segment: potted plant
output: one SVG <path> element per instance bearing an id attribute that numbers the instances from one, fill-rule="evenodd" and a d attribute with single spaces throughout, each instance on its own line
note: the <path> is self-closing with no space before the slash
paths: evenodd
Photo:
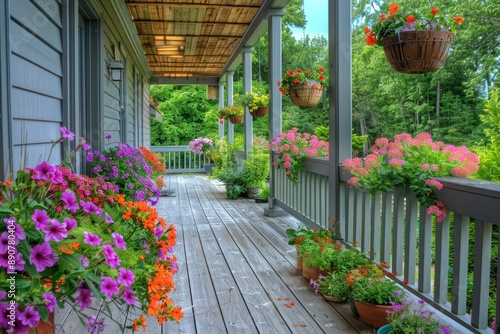
<path id="1" fill-rule="evenodd" d="M 269 102 L 269 95 L 265 94 L 260 94 L 252 92 L 248 92 L 242 96 L 236 96 L 235 99 L 244 106 L 248 106 L 250 114 L 255 117 L 261 117 L 265 116 L 268 112 Z"/>
<path id="2" fill-rule="evenodd" d="M 452 330 L 438 321 L 433 315 L 435 313 L 427 309 L 426 309 L 424 300 L 413 301 L 404 299 L 400 302 L 393 302 L 391 310 L 387 312 L 389 324 L 380 327 L 377 332 L 379 334 L 390 334 L 388 333 L 399 334 L 426 333 L 436 333 L 451 334 Z"/>
<path id="3" fill-rule="evenodd" d="M 268 200 L 269 195 L 270 197 L 270 185 L 267 183 L 265 183 L 260 189 L 255 198 L 256 203 L 266 203 Z"/>
<path id="4" fill-rule="evenodd" d="M 194 154 L 202 155 L 203 153 L 204 167 L 206 172 L 211 173 L 214 166 L 212 162 L 211 156 L 212 156 L 211 152 L 213 148 L 213 143 L 210 139 L 202 137 L 198 137 L 198 138 L 190 142 L 189 143 L 189 147 Z"/>
<path id="5" fill-rule="evenodd" d="M 384 325 L 388 324 L 387 316 L 387 312 L 392 309 L 391 303 L 397 302 L 401 302 L 404 296 L 402 289 L 398 284 L 382 275 L 378 276 L 374 273 L 369 272 L 365 274 L 360 270 L 356 275 L 351 273 L 351 277 L 346 279 L 348 283 L 352 282 L 352 298 L 358 314 L 363 322 L 372 327 L 378 328 Z"/>
<path id="6" fill-rule="evenodd" d="M 455 24 L 461 24 L 465 20 L 461 17 L 449 18 L 441 11 L 435 7 L 430 8 L 427 12 L 419 13 L 409 10 L 403 11 L 396 3 L 392 3 L 386 13 L 380 14 L 378 21 L 372 28 L 365 27 L 366 41 L 367 45 L 382 45 L 388 61 L 396 71 L 404 73 L 425 73 L 437 71 L 447 58 L 451 46 L 452 34 L 456 31 Z"/>
<path id="7" fill-rule="evenodd" d="M 236 106 L 232 105 L 219 109 L 218 113 L 221 124 L 225 118 L 229 119 L 231 123 L 236 124 L 244 122 L 243 121 L 244 108 L 240 105 Z"/>
<path id="8" fill-rule="evenodd" d="M 305 279 L 310 279 L 317 280 L 320 275 L 324 276 L 331 272 L 333 268 L 332 263 L 334 262 L 334 258 L 340 255 L 342 244 L 336 244 L 332 243 L 331 235 L 323 237 L 316 237 L 313 239 L 306 240 L 301 245 L 299 251 L 303 256 L 303 269 L 302 273 Z M 303 255 L 307 253 L 307 257 Z"/>
<path id="9" fill-rule="evenodd" d="M 244 173 L 243 169 L 236 167 L 226 169 L 224 174 L 219 177 L 220 180 L 225 183 L 226 187 L 226 194 L 228 198 L 233 199 L 237 199 L 246 192 L 246 183 L 244 177 Z"/>
<path id="10" fill-rule="evenodd" d="M 284 169 L 287 176 L 295 186 L 298 183 L 299 174 L 304 164 L 303 159 L 307 157 L 328 157 L 329 153 L 329 146 L 328 142 L 318 140 L 317 136 L 306 133 L 299 133 L 297 128 L 294 128 L 286 133 L 280 133 L 277 138 L 272 138 L 270 146 L 278 155 L 278 159 L 273 162 L 273 166 L 277 166 L 278 169 Z"/>
<path id="11" fill-rule="evenodd" d="M 325 72 L 324 68 L 320 67 L 319 68 L 305 71 L 299 68 L 295 70 L 291 69 L 286 72 L 281 81 L 278 82 L 280 92 L 285 96 L 289 96 L 291 100 L 295 105 L 302 106 L 314 106 L 318 104 L 321 99 L 323 94 L 323 90 L 326 86 L 328 81 Z"/>
<path id="12" fill-rule="evenodd" d="M 257 194 L 260 189 L 264 184 L 269 174 L 270 169 L 269 154 L 264 151 L 254 151 L 249 154 L 249 159 L 244 161 L 243 176 L 245 184 L 247 190 L 248 198 L 255 198 Z"/>
<path id="13" fill-rule="evenodd" d="M 325 276 L 320 275 L 317 281 L 312 279 L 311 278 L 310 283 L 315 289 L 315 293 L 321 293 L 326 300 L 334 302 L 344 302 L 350 298 L 351 294 L 352 287 L 347 284 L 345 278 L 347 272 L 343 270 L 336 269 Z"/>

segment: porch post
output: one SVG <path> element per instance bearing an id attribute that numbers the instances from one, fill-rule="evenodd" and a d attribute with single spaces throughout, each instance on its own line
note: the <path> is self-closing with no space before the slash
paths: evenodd
<path id="1" fill-rule="evenodd" d="M 228 101 L 228 105 L 232 105 L 233 103 L 233 83 L 234 71 L 228 71 L 227 74 L 227 87 Z M 228 139 L 230 143 L 234 143 L 234 126 L 231 122 L 227 121 L 228 127 Z"/>
<path id="2" fill-rule="evenodd" d="M 329 102 L 329 135 L 330 147 L 329 168 L 329 217 L 336 218 L 345 223 L 344 217 L 339 216 L 343 213 L 340 209 L 341 205 L 339 165 L 342 161 L 352 156 L 352 67 L 351 56 L 352 52 L 351 29 L 351 0 L 331 0 L 329 4 L 329 64 Z M 340 228 L 337 224 L 337 233 L 340 234 Z"/>
<path id="3" fill-rule="evenodd" d="M 11 148 L 12 137 L 11 132 L 10 88 L 9 67 L 10 46 L 9 45 L 9 22 L 10 18 L 9 7 L 9 1 L 0 3 L 0 132 L 0 181 L 4 181 L 8 179 L 11 173 L 14 173 L 13 164 L 13 158 Z M 14 174 L 12 180 L 14 180 L 15 176 Z"/>
<path id="4" fill-rule="evenodd" d="M 219 81 L 218 88 L 218 109 L 222 109 L 224 106 L 224 100 L 225 102 L 224 95 L 224 83 L 220 82 Z M 219 121 L 219 128 L 218 126 L 219 139 L 222 139 L 224 135 L 224 119 L 220 120 Z"/>
<path id="5" fill-rule="evenodd" d="M 269 41 L 268 50 L 269 76 L 269 95 L 270 99 L 269 108 L 269 139 L 277 137 L 282 131 L 282 95 L 278 88 L 277 82 L 281 80 L 282 72 L 282 17 L 285 13 L 285 10 L 269 10 L 268 25 L 268 37 Z M 286 215 L 284 210 L 275 205 L 275 198 L 277 182 L 277 169 L 272 167 L 273 156 L 273 152 L 270 152 L 270 156 L 271 166 L 269 180 L 270 178 L 270 191 L 269 204 L 268 208 L 264 208 L 264 214 L 268 216 L 273 216 Z"/>
<path id="6" fill-rule="evenodd" d="M 243 49 L 243 88 L 244 94 L 252 92 L 252 56 L 253 48 L 249 47 Z M 253 141 L 253 119 L 249 112 L 248 106 L 244 106 L 244 148 L 245 160 L 247 160 L 250 152 L 252 151 Z"/>

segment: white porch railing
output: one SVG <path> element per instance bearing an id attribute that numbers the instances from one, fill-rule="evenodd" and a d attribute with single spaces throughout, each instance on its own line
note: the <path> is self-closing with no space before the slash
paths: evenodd
<path id="1" fill-rule="evenodd" d="M 191 151 L 191 149 L 187 146 L 153 146 L 149 148 L 153 152 L 161 154 L 165 163 L 166 172 L 169 173 L 203 172 L 205 172 L 204 165 L 204 160 L 205 158 L 203 154 L 197 154 Z"/>
<path id="2" fill-rule="evenodd" d="M 500 291 L 498 277 L 490 275 L 492 232 L 494 225 L 500 225 L 500 184 L 476 180 L 446 177 L 439 180 L 445 186 L 435 194 L 443 201 L 449 211 L 446 219 L 441 223 L 433 223 L 433 219 L 411 194 L 401 191 L 371 195 L 364 191 L 349 187 L 346 182 L 349 176 L 340 172 L 341 182 L 341 199 L 340 218 L 342 235 L 346 243 L 358 242 L 357 248 L 375 261 L 386 261 L 399 282 L 407 281 L 407 289 L 474 333 L 491 333 L 488 322 L 488 301 L 490 297 L 496 300 L 497 318 L 500 311 Z M 305 169 L 301 173 L 298 186 L 293 186 L 282 170 L 277 170 L 275 197 L 278 205 L 311 227 L 328 227 L 328 160 L 315 158 L 306 160 Z M 472 293 L 472 317 L 466 307 L 468 272 L 473 272 Z M 469 244 L 474 248 L 474 268 L 468 268 Z M 498 293 L 494 296 L 489 296 L 490 279 L 495 281 Z M 434 260 L 430 249 L 435 242 Z M 475 236 L 469 241 L 470 229 Z M 453 249 L 449 248 L 451 237 L 453 241 Z M 493 240 L 500 244 L 500 240 Z"/>

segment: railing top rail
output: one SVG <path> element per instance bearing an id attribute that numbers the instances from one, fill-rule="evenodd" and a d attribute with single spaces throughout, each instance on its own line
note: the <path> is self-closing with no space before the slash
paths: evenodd
<path id="1" fill-rule="evenodd" d="M 183 146 L 151 146 L 150 148 L 152 152 L 180 152 L 191 151 L 190 147 L 187 145 Z"/>

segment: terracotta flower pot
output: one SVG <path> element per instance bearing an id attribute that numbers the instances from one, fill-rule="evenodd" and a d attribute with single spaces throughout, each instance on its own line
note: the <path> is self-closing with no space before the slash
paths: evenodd
<path id="1" fill-rule="evenodd" d="M 357 301 L 354 301 L 357 311 L 360 317 L 363 322 L 371 327 L 378 328 L 385 325 L 389 323 L 386 311 L 392 311 L 392 305 L 379 305 L 367 303 L 361 303 Z"/>
<path id="2" fill-rule="evenodd" d="M 303 270 L 302 272 L 304 277 L 308 280 L 312 279 L 314 280 L 318 280 L 320 275 L 324 276 L 328 275 L 332 270 L 331 269 L 327 269 L 321 270 L 320 269 L 315 267 L 311 267 L 305 264 L 303 264 Z"/>
<path id="3" fill-rule="evenodd" d="M 321 295 L 328 301 L 331 302 L 342 303 L 347 301 L 347 299 L 346 298 L 342 299 L 338 299 L 324 294 Z"/>
<path id="4" fill-rule="evenodd" d="M 55 334 L 54 313 L 52 312 L 53 313 L 49 313 L 49 317 L 46 323 L 41 320 L 39 321 L 38 325 L 34 328 L 30 328 L 29 330 L 29 334 Z"/>

